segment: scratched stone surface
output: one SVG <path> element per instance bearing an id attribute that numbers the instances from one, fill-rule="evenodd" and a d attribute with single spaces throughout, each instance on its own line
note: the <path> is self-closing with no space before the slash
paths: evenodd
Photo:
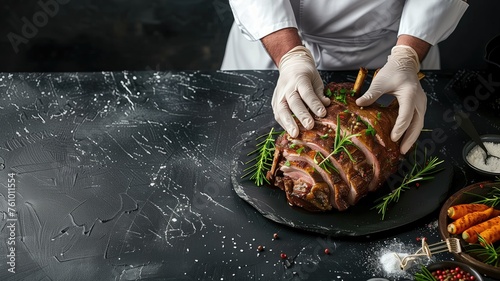
<path id="1" fill-rule="evenodd" d="M 388 251 L 413 251 L 419 247 L 414 237 L 424 236 L 438 241 L 436 213 L 398 231 L 370 237 L 335 238 L 299 230 L 270 221 L 236 195 L 232 188 L 230 174 L 237 144 L 247 135 L 274 121 L 270 105 L 272 92 L 278 75 L 275 71 L 221 72 L 164 72 L 143 71 L 137 72 L 57 73 L 0 73 L 0 241 L 0 280 L 308 280 L 362 280 L 379 277 L 401 280 L 412 277 L 408 274 L 391 275 L 384 270 L 378 258 Z M 422 133 L 421 140 L 428 140 L 436 153 L 455 166 L 453 189 L 484 179 L 470 171 L 461 160 L 461 148 L 468 139 L 445 115 L 460 101 L 454 80 L 464 73 L 429 73 L 423 82 L 430 102 L 425 127 L 445 130 L 446 142 L 433 141 L 430 133 Z M 354 81 L 355 73 L 321 73 L 325 81 Z M 492 117 L 481 126 L 491 134 L 499 130 L 499 122 Z M 482 120 L 489 115 L 476 110 L 470 112 L 474 120 Z M 12 224 L 15 228 L 15 245 L 8 245 Z M 11 250 L 14 246 L 14 263 L 9 265 Z M 265 251 L 257 252 L 258 246 L 263 246 Z M 280 258 L 281 253 L 287 253 L 287 259 Z M 444 253 L 440 259 L 451 258 Z M 331 254 L 323 253 L 327 247 Z"/>

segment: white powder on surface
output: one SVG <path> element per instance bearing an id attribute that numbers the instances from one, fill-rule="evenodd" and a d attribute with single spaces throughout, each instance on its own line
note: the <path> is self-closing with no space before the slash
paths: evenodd
<path id="1" fill-rule="evenodd" d="M 476 146 L 467 154 L 466 158 L 469 163 L 479 169 L 490 172 L 500 172 L 500 159 L 495 157 L 488 158 L 485 164 L 486 153 L 478 146 Z M 500 157 L 500 143 L 484 142 L 484 144 L 489 153 L 492 155 Z"/>
<path id="2" fill-rule="evenodd" d="M 413 268 L 413 267 L 406 270 L 401 270 L 398 258 L 395 253 L 403 257 L 418 250 L 418 247 L 410 243 L 407 245 L 397 238 L 395 238 L 376 242 L 365 251 L 366 261 L 364 264 L 367 273 L 368 273 L 374 278 L 386 278 L 390 280 L 397 280 L 405 278 L 407 279 L 411 279 L 417 267 Z"/>
<path id="3" fill-rule="evenodd" d="M 399 253 L 389 252 L 384 254 L 380 257 L 380 262 L 382 266 L 382 267 L 387 274 L 395 274 L 402 273 L 405 272 L 401 269 L 400 264 L 400 260 L 409 255 L 406 253 Z"/>

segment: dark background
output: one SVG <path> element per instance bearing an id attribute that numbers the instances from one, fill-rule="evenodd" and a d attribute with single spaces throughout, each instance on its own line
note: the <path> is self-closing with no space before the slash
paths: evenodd
<path id="1" fill-rule="evenodd" d="M 129 0 L 2 0 L 0 15 L 0 71 L 6 72 L 29 71 L 90 71 L 113 70 L 170 70 L 219 69 L 225 48 L 225 43 L 233 18 L 227 0 L 153 0 L 149 1 Z M 470 0 L 470 6 L 455 32 L 445 41 L 441 43 L 442 69 L 483 69 L 487 67 L 484 57 L 486 43 L 500 33 L 500 0 Z M 22 32 L 26 24 L 23 18 L 31 23 L 39 23 L 31 33 Z M 53 12 L 44 12 L 41 3 L 57 3 L 49 7 Z M 15 48 L 11 41 L 22 37 Z"/>

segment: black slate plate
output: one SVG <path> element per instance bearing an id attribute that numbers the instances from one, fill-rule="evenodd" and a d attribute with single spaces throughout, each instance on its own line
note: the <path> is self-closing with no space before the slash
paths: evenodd
<path id="1" fill-rule="evenodd" d="M 435 174 L 433 180 L 420 182 L 418 187 L 413 187 L 402 193 L 398 203 L 392 204 L 383 221 L 381 217 L 373 207 L 376 199 L 389 193 L 391 189 L 388 182 L 377 191 L 360 200 L 358 204 L 342 212 L 334 210 L 322 213 L 315 213 L 306 211 L 300 208 L 288 206 L 284 192 L 278 188 L 267 185 L 257 187 L 251 179 L 241 177 L 245 174 L 243 170 L 247 167 L 245 163 L 252 159 L 247 154 L 255 149 L 256 137 L 268 133 L 272 127 L 268 126 L 251 133 L 245 134 L 242 140 L 234 147 L 235 157 L 232 166 L 231 177 L 233 188 L 237 195 L 256 209 L 265 217 L 271 220 L 291 227 L 338 237 L 345 236 L 363 236 L 382 232 L 400 227 L 411 223 L 429 214 L 440 207 L 441 203 L 446 199 L 451 182 L 453 171 L 452 165 L 445 162 L 440 166 L 445 169 Z M 400 183 L 394 181 L 393 186 Z"/>

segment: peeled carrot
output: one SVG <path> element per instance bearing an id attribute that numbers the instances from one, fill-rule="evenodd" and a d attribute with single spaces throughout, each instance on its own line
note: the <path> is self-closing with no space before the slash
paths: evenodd
<path id="1" fill-rule="evenodd" d="M 494 209 L 492 213 L 492 217 L 495 216 L 500 216 L 500 210 Z"/>
<path id="2" fill-rule="evenodd" d="M 500 224 L 497 224 L 483 231 L 479 234 L 487 243 L 492 244 L 500 240 Z M 485 246 L 483 245 L 485 244 L 481 243 L 482 246 Z"/>
<path id="3" fill-rule="evenodd" d="M 471 243 L 477 243 L 478 239 L 478 233 L 480 233 L 496 225 L 500 225 L 500 217 L 496 216 L 488 220 L 473 226 L 467 229 L 462 233 L 462 237 L 466 242 Z"/>
<path id="4" fill-rule="evenodd" d="M 467 229 L 475 225 L 485 221 L 489 219 L 494 209 L 491 207 L 483 211 L 473 212 L 466 215 L 456 220 L 448 225 L 447 228 L 448 232 L 452 234 L 460 234 Z"/>
<path id="5" fill-rule="evenodd" d="M 479 211 L 483 211 L 489 208 L 490 207 L 484 204 L 476 204 L 470 203 L 472 204 L 461 204 L 449 207 L 447 211 L 448 217 L 455 220 L 460 218 L 466 215 L 466 214 L 475 212 Z"/>

